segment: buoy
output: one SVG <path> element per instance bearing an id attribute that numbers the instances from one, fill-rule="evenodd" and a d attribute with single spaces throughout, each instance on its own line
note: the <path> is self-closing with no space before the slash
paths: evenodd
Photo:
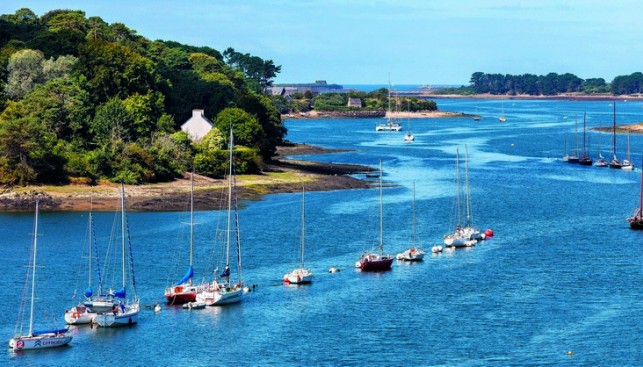
<path id="1" fill-rule="evenodd" d="M 566 354 L 569 356 L 573 356 L 574 354 L 574 352 L 572 351 L 568 351 Z"/>
<path id="2" fill-rule="evenodd" d="M 161 307 L 160 304 L 156 303 L 154 307 L 154 312 L 159 312 L 161 311 Z"/>
<path id="3" fill-rule="evenodd" d="M 335 273 L 341 271 L 338 268 L 332 267 L 329 269 L 329 273 Z"/>
<path id="4" fill-rule="evenodd" d="M 489 228 L 485 230 L 484 233 L 486 237 L 493 237 L 494 234 L 492 229 Z"/>

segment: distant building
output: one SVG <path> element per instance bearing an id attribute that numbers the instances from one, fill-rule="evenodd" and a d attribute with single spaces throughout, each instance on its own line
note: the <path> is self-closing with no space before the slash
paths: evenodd
<path id="1" fill-rule="evenodd" d="M 185 122 L 181 127 L 182 131 L 186 132 L 192 141 L 197 142 L 201 140 L 214 126 L 214 125 L 209 119 L 204 116 L 204 110 L 198 109 L 194 109 L 192 112 L 192 117 Z"/>
<path id="2" fill-rule="evenodd" d="M 355 97 L 351 97 L 353 98 L 349 98 L 348 101 L 347 106 L 351 108 L 360 108 L 362 107 L 362 103 L 361 98 Z"/>
<path id="3" fill-rule="evenodd" d="M 351 90 L 344 89 L 342 85 L 336 84 L 329 84 L 323 80 L 318 80 L 313 83 L 285 84 L 277 84 L 272 87 L 266 88 L 265 93 L 272 95 L 280 95 L 286 97 L 296 93 L 304 93 L 309 90 L 313 96 L 323 93 L 329 93 L 333 92 L 338 93 L 345 93 Z"/>

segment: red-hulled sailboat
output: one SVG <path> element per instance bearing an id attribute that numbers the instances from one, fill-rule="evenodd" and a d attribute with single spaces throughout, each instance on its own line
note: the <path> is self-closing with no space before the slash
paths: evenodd
<path id="1" fill-rule="evenodd" d="M 382 164 L 380 160 L 380 173 L 379 177 L 380 195 L 380 239 L 378 248 L 380 253 L 374 252 L 364 253 L 356 264 L 356 267 L 364 271 L 381 271 L 390 269 L 394 258 L 392 255 L 383 253 L 383 211 L 382 192 L 383 194 L 382 185 Z"/>
<path id="2" fill-rule="evenodd" d="M 639 230 L 643 230 L 643 168 L 642 168 L 641 177 L 641 186 L 640 191 L 639 206 L 634 213 L 632 217 L 628 218 L 627 220 L 630 224 L 631 229 Z M 642 167 L 643 167 L 643 157 L 642 159 Z"/>
<path id="3" fill-rule="evenodd" d="M 196 286 L 192 284 L 192 279 L 194 275 L 193 268 L 193 244 L 194 234 L 193 230 L 194 226 L 194 206 L 193 202 L 194 190 L 194 172 L 192 172 L 191 177 L 190 213 L 190 248 L 189 269 L 182 279 L 180 280 L 173 286 L 166 288 L 165 293 L 165 297 L 168 303 L 173 304 L 182 304 L 195 301 L 197 293 L 201 291 L 203 287 L 201 286 Z"/>

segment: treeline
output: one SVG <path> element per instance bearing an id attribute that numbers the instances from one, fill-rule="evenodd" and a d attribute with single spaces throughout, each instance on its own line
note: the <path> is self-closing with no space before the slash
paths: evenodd
<path id="1" fill-rule="evenodd" d="M 643 74 L 639 72 L 624 76 L 618 76 L 609 84 L 602 78 L 582 79 L 573 74 L 567 73 L 563 74 L 551 73 L 544 75 L 525 74 L 521 75 L 497 74 L 488 74 L 481 72 L 472 73 L 469 87 L 463 87 L 458 90 L 462 94 L 482 94 L 486 93 L 498 95 L 517 95 L 521 94 L 532 95 L 554 95 L 568 93 L 601 94 L 610 93 L 616 95 L 641 93 L 643 86 Z"/>
<path id="2" fill-rule="evenodd" d="M 148 40 L 122 23 L 108 24 L 99 17 L 87 17 L 83 11 L 53 10 L 39 17 L 28 9 L 19 9 L 13 14 L 0 15 L 0 184 L 10 185 L 34 183 L 65 183 L 75 180 L 92 182 L 101 179 L 139 183 L 171 180 L 189 169 L 213 176 L 223 175 L 230 127 L 235 131 L 235 141 L 245 146 L 236 157 L 240 171 L 256 171 L 264 160 L 270 160 L 286 133 L 279 114 L 269 97 L 260 94 L 281 69 L 272 62 L 229 48 L 222 53 L 209 47 L 196 47 L 172 41 Z M 193 143 L 178 127 L 190 117 L 192 109 L 204 109 L 206 116 L 213 120 L 215 127 L 200 143 Z"/>
<path id="3" fill-rule="evenodd" d="M 401 97 L 391 96 L 389 99 L 389 91 L 385 87 L 377 90 L 369 92 L 356 91 L 345 93 L 325 93 L 314 96 L 309 90 L 304 93 L 295 93 L 290 100 L 278 95 L 272 97 L 277 107 L 282 113 L 297 112 L 306 112 L 313 109 L 317 111 L 357 111 L 361 110 L 365 111 L 388 110 L 390 101 L 390 109 L 395 110 L 416 112 L 419 111 L 432 111 L 437 110 L 437 104 L 433 101 L 409 97 Z M 350 98 L 359 98 L 361 102 L 361 107 L 348 107 L 348 102 Z"/>

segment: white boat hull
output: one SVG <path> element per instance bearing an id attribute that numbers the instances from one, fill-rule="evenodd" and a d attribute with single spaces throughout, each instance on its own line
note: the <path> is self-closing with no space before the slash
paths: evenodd
<path id="1" fill-rule="evenodd" d="M 56 334 L 44 334 L 42 335 L 27 337 L 29 336 L 12 338 L 9 343 L 9 347 L 16 351 L 23 350 L 29 350 L 50 348 L 63 346 L 68 344 L 72 340 L 72 336 Z"/>
<path id="2" fill-rule="evenodd" d="M 190 302 L 186 303 L 181 307 L 185 309 L 191 309 L 189 310 L 196 309 L 202 309 L 206 307 L 206 303 L 205 302 L 193 301 L 195 302 Z"/>
<path id="3" fill-rule="evenodd" d="M 218 290 L 210 291 L 205 291 L 197 295 L 197 302 L 204 302 L 208 306 L 213 306 L 229 304 L 236 303 L 240 302 L 243 298 L 244 292 L 242 287 L 234 287 L 230 288 L 222 288 Z"/>
<path id="4" fill-rule="evenodd" d="M 68 325 L 76 325 L 89 324 L 93 322 L 96 313 L 90 312 L 88 308 L 83 306 L 81 307 L 74 307 L 71 309 L 66 311 L 64 317 L 65 320 Z"/>
<path id="5" fill-rule="evenodd" d="M 115 304 L 112 300 L 90 300 L 92 301 L 88 301 L 84 302 L 84 306 L 88 307 L 92 311 L 96 313 L 100 313 L 107 312 L 112 310 Z"/>
<path id="6" fill-rule="evenodd" d="M 296 269 L 291 272 L 285 275 L 284 276 L 284 281 L 291 284 L 298 284 L 311 283 L 313 278 L 313 274 L 307 269 Z"/>
<path id="7" fill-rule="evenodd" d="M 94 320 L 95 323 L 102 327 L 112 327 L 127 326 L 132 325 L 137 323 L 139 312 L 139 306 L 137 303 L 126 308 L 124 312 L 119 310 L 119 311 L 115 313 L 111 312 L 107 313 L 97 314 Z"/>
<path id="8" fill-rule="evenodd" d="M 403 252 L 396 255 L 396 259 L 398 260 L 407 261 L 422 261 L 425 255 L 425 251 L 421 249 L 417 248 L 410 248 L 412 249 L 408 249 Z"/>

